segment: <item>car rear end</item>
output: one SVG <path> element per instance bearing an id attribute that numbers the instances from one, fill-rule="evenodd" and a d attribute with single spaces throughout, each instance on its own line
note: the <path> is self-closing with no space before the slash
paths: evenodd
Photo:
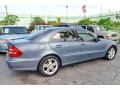
<path id="1" fill-rule="evenodd" d="M 35 56 L 35 54 L 37 55 L 37 53 L 39 52 L 35 51 L 38 49 L 36 44 L 31 45 L 29 40 L 22 39 L 24 40 L 19 40 L 11 41 L 8 45 L 8 51 L 6 57 L 6 61 L 8 65 L 8 67 L 12 70 L 37 70 L 38 60 L 36 58 L 37 56 Z"/>

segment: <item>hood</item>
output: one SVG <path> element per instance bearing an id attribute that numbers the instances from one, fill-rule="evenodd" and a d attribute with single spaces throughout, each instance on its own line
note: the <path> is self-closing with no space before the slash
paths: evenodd
<path id="1" fill-rule="evenodd" d="M 11 40 L 20 39 L 24 38 L 30 34 L 21 34 L 23 35 L 17 34 L 13 34 L 15 35 L 0 35 L 0 39 L 7 39 Z"/>

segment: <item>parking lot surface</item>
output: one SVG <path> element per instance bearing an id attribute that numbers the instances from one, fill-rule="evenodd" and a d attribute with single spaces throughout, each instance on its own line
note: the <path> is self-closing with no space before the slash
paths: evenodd
<path id="1" fill-rule="evenodd" d="M 1 85 L 5 85 L 22 84 L 35 84 L 33 85 L 39 84 L 37 85 L 45 84 L 50 85 L 48 84 L 57 85 L 55 84 L 60 85 L 78 84 L 83 85 L 105 85 L 120 84 L 120 46 L 119 44 L 118 49 L 119 47 L 118 52 L 115 59 L 112 61 L 106 61 L 103 59 L 98 59 L 85 62 L 84 62 L 77 64 L 72 65 L 61 68 L 57 74 L 51 77 L 44 77 L 40 75 L 35 72 L 31 71 L 13 71 L 9 70 L 9 69 L 5 61 L 5 54 L 1 54 L 0 57 L 0 83 Z"/>

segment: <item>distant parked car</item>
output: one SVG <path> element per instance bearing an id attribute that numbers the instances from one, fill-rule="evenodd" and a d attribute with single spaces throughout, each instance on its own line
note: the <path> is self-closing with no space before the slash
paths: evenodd
<path id="1" fill-rule="evenodd" d="M 42 30 L 44 31 L 39 31 L 35 33 L 30 34 L 29 36 L 24 39 L 15 40 L 10 42 L 9 45 L 8 53 L 6 59 L 6 61 L 10 69 L 15 70 L 36 70 L 40 73 L 45 76 L 51 76 L 55 74 L 59 69 L 62 66 L 79 62 L 93 59 L 98 58 L 104 58 L 107 60 L 113 60 L 117 52 L 117 49 L 116 42 L 109 40 L 104 39 L 100 39 L 91 33 L 86 30 L 81 29 L 83 28 L 77 27 L 63 27 L 59 28 L 55 27 L 54 28 L 48 29 Z"/>
<path id="2" fill-rule="evenodd" d="M 56 26 L 57 27 L 69 27 L 78 26 L 76 24 L 72 23 L 62 23 Z"/>
<path id="3" fill-rule="evenodd" d="M 35 25 L 34 30 L 33 32 L 43 30 L 47 28 L 50 28 L 54 26 L 50 25 Z"/>
<path id="4" fill-rule="evenodd" d="M 10 25 L 6 26 L 1 26 L 0 29 L 0 52 L 6 52 L 8 48 L 7 43 L 8 42 L 11 40 L 24 38 L 25 37 L 28 35 L 27 31 L 25 26 L 17 26 L 13 25 Z"/>
<path id="5" fill-rule="evenodd" d="M 82 28 L 92 32 L 98 35 L 99 38 L 103 38 L 115 41 L 117 41 L 118 43 L 119 39 L 119 34 L 116 32 L 104 30 L 106 29 L 102 26 L 98 25 L 80 25 Z"/>

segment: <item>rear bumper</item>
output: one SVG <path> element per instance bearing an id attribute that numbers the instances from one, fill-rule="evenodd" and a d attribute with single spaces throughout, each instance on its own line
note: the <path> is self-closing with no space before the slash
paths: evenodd
<path id="1" fill-rule="evenodd" d="M 37 68 L 39 61 L 37 60 L 31 60 L 33 59 L 30 60 L 26 59 L 28 60 L 22 59 L 11 59 L 11 58 L 7 56 L 6 58 L 6 62 L 8 66 L 11 70 L 27 70 L 36 71 L 37 69 Z"/>
<path id="2" fill-rule="evenodd" d="M 6 44 L 0 44 L 0 52 L 7 52 L 8 48 L 8 45 Z"/>

